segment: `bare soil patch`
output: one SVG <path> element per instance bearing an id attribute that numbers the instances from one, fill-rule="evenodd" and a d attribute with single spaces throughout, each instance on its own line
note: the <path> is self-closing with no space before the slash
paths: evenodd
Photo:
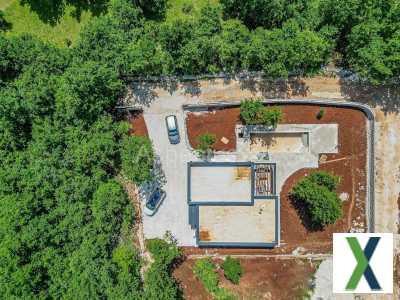
<path id="1" fill-rule="evenodd" d="M 305 253 L 311 252 L 326 253 L 332 251 L 332 232 L 347 232 L 351 230 L 356 230 L 362 232 L 366 230 L 366 219 L 365 214 L 367 178 L 366 168 L 367 160 L 367 138 L 366 117 L 361 111 L 347 108 L 324 107 L 325 114 L 320 121 L 315 117 L 320 110 L 320 106 L 294 104 L 282 106 L 284 114 L 284 124 L 321 124 L 334 123 L 338 124 L 338 154 L 321 154 L 318 170 L 323 170 L 331 172 L 342 177 L 342 181 L 338 188 L 338 194 L 344 193 L 348 195 L 348 200 L 343 202 L 343 217 L 334 224 L 326 227 L 319 231 L 313 230 L 304 215 L 289 198 L 289 193 L 292 188 L 303 176 L 318 169 L 302 169 L 292 174 L 285 183 L 280 194 L 281 202 L 281 247 L 274 249 L 207 249 L 208 253 L 274 253 L 289 253 L 299 247 Z M 212 119 L 213 126 L 206 127 L 213 133 L 217 132 L 219 136 L 223 135 L 228 136 L 234 135 L 234 126 L 240 122 L 239 115 L 239 108 L 227 108 L 200 114 L 188 115 L 188 127 L 189 137 L 194 134 L 191 130 L 195 127 L 195 132 L 200 134 L 204 129 L 201 124 L 209 124 L 209 118 Z M 202 253 L 204 249 L 188 248 L 186 253 Z M 230 150 L 235 149 L 232 144 Z"/>
<path id="2" fill-rule="evenodd" d="M 188 113 L 186 122 L 189 142 L 192 148 L 196 148 L 198 144 L 198 137 L 203 134 L 208 133 L 212 133 L 216 135 L 216 142 L 213 146 L 214 149 L 218 151 L 231 151 L 235 150 L 236 144 L 235 125 L 241 122 L 240 121 L 239 108 L 232 108 L 228 109 L 217 109 L 204 113 Z M 223 138 L 227 139 L 228 143 L 225 143 Z"/>
<path id="3" fill-rule="evenodd" d="M 285 123 L 337 123 L 339 129 L 338 154 L 324 154 L 324 161 L 320 163 L 318 169 L 334 173 L 342 178 L 341 183 L 338 188 L 338 193 L 345 193 L 349 194 L 349 199 L 343 202 L 343 217 L 333 225 L 328 226 L 322 231 L 310 231 L 306 220 L 301 218 L 288 195 L 294 184 L 305 175 L 315 169 L 302 169 L 293 174 L 285 183 L 281 192 L 281 235 L 282 243 L 295 244 L 311 250 L 324 251 L 331 251 L 332 245 L 332 232 L 347 232 L 351 229 L 364 231 L 366 227 L 365 206 L 367 179 L 366 175 L 367 151 L 367 144 L 366 119 L 363 113 L 357 110 L 330 107 L 325 109 L 325 116 L 319 121 L 315 117 L 319 110 L 319 106 L 302 106 L 292 105 L 284 107 Z"/>
<path id="4" fill-rule="evenodd" d="M 173 271 L 173 275 L 176 279 L 180 286 L 183 291 L 184 297 L 185 299 L 196 300 L 212 300 L 212 296 L 206 291 L 201 282 L 197 279 L 193 273 L 193 269 L 195 261 L 193 260 L 186 260 L 181 264 Z"/>
<path id="5" fill-rule="evenodd" d="M 128 117 L 128 121 L 130 124 L 129 134 L 131 135 L 148 137 L 148 133 L 146 124 L 144 119 L 143 112 L 135 112 L 134 114 L 130 114 Z"/>
<path id="6" fill-rule="evenodd" d="M 239 284 L 235 285 L 228 281 L 223 275 L 223 270 L 219 269 L 220 286 L 226 288 L 236 295 L 241 299 L 261 299 L 286 300 L 301 299 L 301 295 L 308 289 L 309 282 L 315 272 L 316 268 L 315 264 L 307 260 L 293 259 L 261 258 L 256 258 L 246 259 L 240 259 L 244 272 Z M 175 270 L 174 275 L 179 282 L 183 290 L 186 299 L 212 299 L 202 285 L 194 275 L 192 270 L 195 260 L 190 259 L 185 261 Z M 222 259 L 213 259 L 217 264 L 222 265 Z"/>

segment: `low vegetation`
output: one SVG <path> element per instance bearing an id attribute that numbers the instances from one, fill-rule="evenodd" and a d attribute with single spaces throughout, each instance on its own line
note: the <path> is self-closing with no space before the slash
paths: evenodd
<path id="1" fill-rule="evenodd" d="M 269 108 L 264 105 L 259 99 L 246 99 L 241 102 L 240 109 L 240 115 L 243 121 L 247 125 L 262 125 L 272 127 L 276 127 L 278 123 L 282 121 L 283 117 L 282 110 L 278 107 L 273 107 Z"/>
<path id="2" fill-rule="evenodd" d="M 305 205 L 308 214 L 311 220 L 313 227 L 320 228 L 318 227 L 323 227 L 329 224 L 334 224 L 342 215 L 342 204 L 336 193 L 336 188 L 340 181 L 340 177 L 321 171 L 313 173 L 299 181 L 293 188 L 291 192 L 291 196 L 299 205 Z"/>
<path id="3" fill-rule="evenodd" d="M 224 276 L 230 281 L 235 284 L 238 284 L 242 275 L 243 275 L 243 270 L 239 259 L 231 258 L 233 257 L 228 256 L 225 260 L 222 265 L 222 269 L 224 270 Z"/>
<path id="4" fill-rule="evenodd" d="M 146 241 L 146 246 L 152 256 L 153 260 L 152 264 L 145 274 L 145 281 L 143 299 L 150 300 L 157 300 L 161 299 L 166 300 L 174 300 L 182 298 L 181 293 L 175 280 L 171 274 L 172 270 L 172 265 L 175 259 L 177 259 L 181 254 L 176 242 L 171 235 L 167 233 L 164 239 L 152 239 Z"/>
<path id="5" fill-rule="evenodd" d="M 321 108 L 318 112 L 316 116 L 317 119 L 320 120 L 322 119 L 325 114 L 325 110 Z"/>
<path id="6" fill-rule="evenodd" d="M 66 47 L 75 42 L 81 30 L 89 21 L 94 16 L 91 12 L 86 10 L 82 11 L 78 19 L 73 15 L 74 9 L 71 5 L 67 5 L 52 21 L 41 18 L 41 14 L 31 9 L 29 5 L 21 5 L 23 1 L 13 0 L 4 11 L 4 18 L 9 25 L 7 29 L 9 34 L 12 35 L 31 34 L 43 40 L 61 47 Z M 62 2 L 60 1 L 48 1 L 48 3 L 54 2 Z"/>
<path id="7" fill-rule="evenodd" d="M 208 153 L 212 152 L 212 147 L 216 141 L 216 134 L 206 133 L 205 134 L 201 134 L 198 138 L 198 143 L 196 149 L 197 153 L 201 156 L 207 155 Z"/>
<path id="8" fill-rule="evenodd" d="M 223 288 L 219 287 L 219 277 L 217 271 L 216 266 L 210 258 L 206 258 L 197 260 L 194 266 L 194 273 L 197 278 L 201 281 L 207 291 L 213 295 L 215 299 L 220 300 L 230 300 L 235 298 L 229 291 Z"/>

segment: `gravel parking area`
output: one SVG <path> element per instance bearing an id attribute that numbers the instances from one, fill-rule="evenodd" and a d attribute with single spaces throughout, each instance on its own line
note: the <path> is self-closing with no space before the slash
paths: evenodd
<path id="1" fill-rule="evenodd" d="M 156 214 L 150 217 L 143 214 L 144 234 L 146 239 L 150 238 L 163 237 L 166 231 L 170 231 L 177 240 L 179 245 L 184 246 L 195 246 L 195 235 L 189 224 L 186 186 L 187 180 L 187 161 L 196 159 L 188 149 L 185 142 L 186 138 L 186 134 L 184 128 L 184 116 L 181 108 L 182 102 L 178 97 L 175 101 L 164 101 L 163 98 L 158 98 L 152 102 L 149 106 L 144 109 L 144 118 L 146 123 L 149 136 L 153 144 L 154 149 L 160 160 L 163 180 L 163 189 L 166 193 L 166 197 L 156 213 Z M 176 115 L 181 141 L 178 145 L 173 145 L 169 143 L 165 122 L 165 117 L 172 114 Z"/>

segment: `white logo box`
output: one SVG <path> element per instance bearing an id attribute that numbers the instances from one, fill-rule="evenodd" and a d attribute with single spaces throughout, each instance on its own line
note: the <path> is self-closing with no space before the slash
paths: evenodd
<path id="1" fill-rule="evenodd" d="M 385 293 L 389 294 L 393 293 L 393 233 L 333 233 L 333 292 L 336 293 Z M 356 237 L 363 251 L 370 237 L 381 237 L 369 262 L 369 264 L 382 290 L 371 290 L 371 289 L 363 274 L 355 290 L 350 291 L 346 290 L 346 286 L 357 264 L 357 261 L 345 237 Z"/>

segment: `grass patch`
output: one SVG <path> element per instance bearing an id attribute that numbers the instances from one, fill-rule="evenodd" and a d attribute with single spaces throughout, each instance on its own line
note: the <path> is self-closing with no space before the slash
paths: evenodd
<path id="1" fill-rule="evenodd" d="M 80 20 L 70 15 L 74 9 L 72 6 L 67 6 L 64 14 L 56 25 L 51 25 L 41 21 L 36 13 L 31 11 L 29 6 L 21 6 L 18 0 L 0 0 L 0 8 L 5 8 L 4 12 L 5 18 L 11 25 L 11 29 L 6 33 L 9 35 L 17 35 L 26 33 L 34 35 L 45 41 L 47 41 L 61 47 L 66 47 L 66 41 L 69 40 L 73 43 L 77 38 L 82 26 L 88 22 L 92 17 L 92 13 L 83 10 Z"/>
<path id="2" fill-rule="evenodd" d="M 16 0 L 0 0 L 0 10 L 5 10 L 11 3 L 15 1 Z"/>
<path id="3" fill-rule="evenodd" d="M 218 0 L 170 0 L 168 2 L 168 6 L 166 14 L 166 21 L 172 21 L 176 19 L 186 18 L 198 16 L 201 9 L 209 3 L 211 4 L 215 4 L 219 2 Z"/>

